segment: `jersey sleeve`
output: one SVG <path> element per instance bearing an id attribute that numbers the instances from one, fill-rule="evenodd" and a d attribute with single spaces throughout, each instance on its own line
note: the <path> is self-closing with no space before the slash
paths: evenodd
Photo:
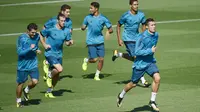
<path id="1" fill-rule="evenodd" d="M 66 35 L 65 40 L 67 41 L 71 40 L 71 35 L 70 31 L 66 31 L 68 32 Z"/>
<path id="2" fill-rule="evenodd" d="M 125 23 L 126 19 L 126 14 L 127 13 L 123 14 L 120 18 L 118 22 L 121 26 L 122 25 Z"/>
<path id="3" fill-rule="evenodd" d="M 145 13 L 142 13 L 141 20 L 141 24 L 145 24 L 146 20 L 146 18 L 144 14 Z"/>
<path id="4" fill-rule="evenodd" d="M 88 20 L 88 18 L 87 15 L 84 19 L 82 26 L 83 25 L 87 26 L 88 24 L 87 18 Z"/>
<path id="5" fill-rule="evenodd" d="M 104 20 L 105 25 L 108 29 L 112 27 L 112 25 L 110 21 L 105 17 Z"/>
<path id="6" fill-rule="evenodd" d="M 43 37 L 48 37 L 50 33 L 50 29 L 44 29 L 40 32 Z"/>
<path id="7" fill-rule="evenodd" d="M 26 49 L 25 44 L 26 39 L 24 37 L 20 36 L 17 41 L 17 53 L 19 56 L 23 56 L 26 55 L 30 50 L 31 52 L 31 47 L 27 47 Z"/>

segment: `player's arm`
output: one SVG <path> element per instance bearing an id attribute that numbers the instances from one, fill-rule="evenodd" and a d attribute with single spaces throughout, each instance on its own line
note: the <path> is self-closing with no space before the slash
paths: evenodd
<path id="1" fill-rule="evenodd" d="M 142 24 L 141 30 L 143 33 L 146 29 L 146 24 L 145 26 L 146 18 L 144 14 L 142 14 L 141 24 Z"/>
<path id="2" fill-rule="evenodd" d="M 141 28 L 142 32 L 144 32 L 146 29 L 146 25 L 144 24 L 143 23 Z"/>
<path id="3" fill-rule="evenodd" d="M 144 46 L 145 46 L 143 42 L 143 37 L 140 37 L 138 41 L 137 40 L 136 45 L 135 52 L 136 56 L 145 56 L 150 55 L 154 53 L 156 49 L 156 47 L 154 46 L 151 48 L 149 48 L 145 49 Z"/>
<path id="4" fill-rule="evenodd" d="M 88 24 L 87 19 L 87 15 L 84 19 L 81 29 L 83 32 L 87 27 Z"/>
<path id="5" fill-rule="evenodd" d="M 122 15 L 119 20 L 117 24 L 116 30 L 117 32 L 117 36 L 118 44 L 119 46 L 123 46 L 123 40 L 122 42 L 120 35 L 121 37 L 121 27 L 126 21 L 126 13 Z"/>
<path id="6" fill-rule="evenodd" d="M 51 46 L 47 44 L 46 45 L 45 39 L 48 34 L 48 31 L 49 30 L 45 29 L 43 30 L 39 33 L 40 37 L 40 41 L 44 48 L 47 49 L 51 48 Z"/>
<path id="7" fill-rule="evenodd" d="M 65 45 L 70 46 L 74 44 L 74 42 L 71 37 L 71 32 L 69 32 L 66 37 L 65 40 Z"/>
<path id="8" fill-rule="evenodd" d="M 28 52 L 32 51 L 35 46 L 35 44 L 31 44 L 31 46 L 27 48 L 23 47 L 25 46 L 25 39 L 23 37 L 19 37 L 17 43 L 17 54 L 20 56 L 25 56 Z"/>

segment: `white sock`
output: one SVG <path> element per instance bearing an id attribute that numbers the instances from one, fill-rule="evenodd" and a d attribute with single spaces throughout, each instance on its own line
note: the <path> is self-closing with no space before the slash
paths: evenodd
<path id="1" fill-rule="evenodd" d="M 157 93 L 153 92 L 151 94 L 151 101 L 155 101 Z"/>
<path id="2" fill-rule="evenodd" d="M 123 89 L 119 96 L 121 98 L 123 98 L 126 93 L 124 89 Z"/>
<path id="3" fill-rule="evenodd" d="M 30 89 L 29 88 L 27 85 L 25 89 L 24 89 L 26 93 L 28 93 Z"/>
<path id="4" fill-rule="evenodd" d="M 89 59 L 87 58 L 86 57 L 84 61 L 87 63 L 88 63 Z"/>
<path id="5" fill-rule="evenodd" d="M 95 77 L 99 77 L 100 71 L 98 70 L 96 70 Z"/>
<path id="6" fill-rule="evenodd" d="M 146 81 L 145 78 L 143 77 L 145 76 L 141 77 L 140 79 L 143 85 Z"/>
<path id="7" fill-rule="evenodd" d="M 122 57 L 123 53 L 118 53 L 118 57 Z"/>
<path id="8" fill-rule="evenodd" d="M 17 98 L 16 101 L 17 103 L 21 102 L 21 98 Z"/>
<path id="9" fill-rule="evenodd" d="M 51 71 L 48 71 L 48 77 L 51 78 L 52 78 Z"/>

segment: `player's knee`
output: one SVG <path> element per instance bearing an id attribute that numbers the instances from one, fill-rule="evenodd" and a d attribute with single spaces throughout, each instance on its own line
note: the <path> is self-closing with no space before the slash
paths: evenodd
<path id="1" fill-rule="evenodd" d="M 99 61 L 102 62 L 104 61 L 104 58 L 100 57 L 99 56 Z"/>
<path id="2" fill-rule="evenodd" d="M 159 74 L 160 73 L 155 73 L 154 75 L 154 79 L 155 83 L 160 83 L 161 78 Z"/>
<path id="3" fill-rule="evenodd" d="M 33 85 L 37 85 L 38 84 L 38 80 L 37 79 L 33 79 L 32 81 Z"/>
<path id="4" fill-rule="evenodd" d="M 63 71 L 63 67 L 61 65 L 59 68 L 58 66 L 57 72 L 60 73 Z"/>

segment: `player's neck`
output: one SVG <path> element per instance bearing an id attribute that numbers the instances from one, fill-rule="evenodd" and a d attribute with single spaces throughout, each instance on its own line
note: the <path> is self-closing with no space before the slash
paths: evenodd
<path id="1" fill-rule="evenodd" d="M 148 30 L 148 32 L 150 35 L 154 35 L 155 32 L 152 32 Z"/>
<path id="2" fill-rule="evenodd" d="M 137 15 L 137 11 L 131 10 L 130 9 L 131 14 L 135 15 L 136 13 Z"/>
<path id="3" fill-rule="evenodd" d="M 99 16 L 100 13 L 98 11 L 94 13 L 94 16 Z"/>
<path id="4" fill-rule="evenodd" d="M 62 29 L 62 27 L 58 24 L 56 25 L 57 29 Z"/>

